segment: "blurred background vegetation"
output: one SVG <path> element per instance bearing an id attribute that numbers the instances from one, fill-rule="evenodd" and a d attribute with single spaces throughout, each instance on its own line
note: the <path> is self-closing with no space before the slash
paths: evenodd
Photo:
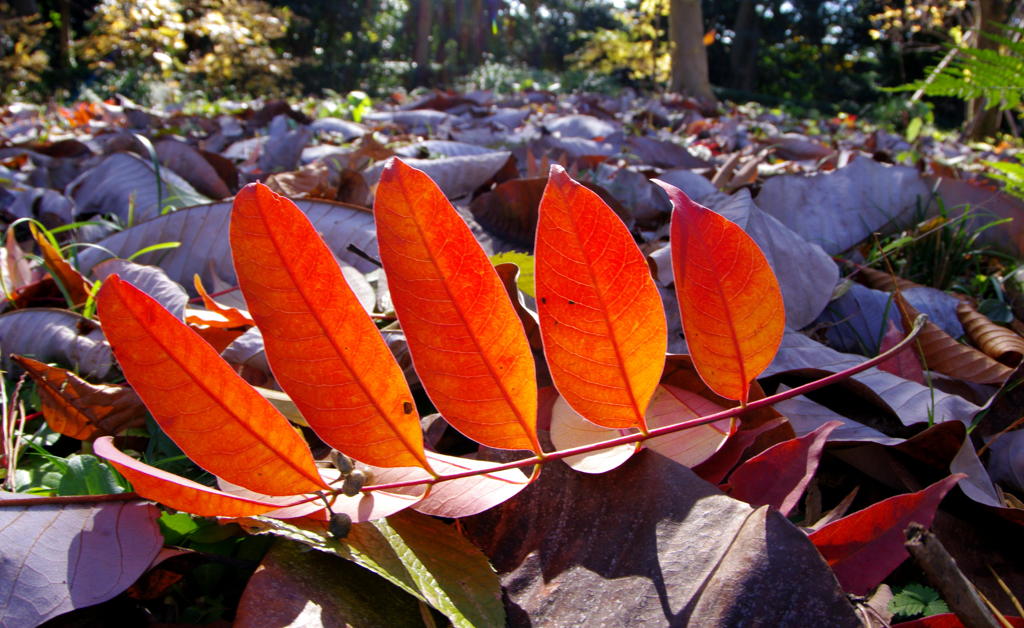
<path id="1" fill-rule="evenodd" d="M 1020 24 L 1020 1 L 1010 0 L 823 0 L 512 0 L 0 0 L 0 97 L 4 100 L 63 101 L 120 94 L 147 104 L 262 96 L 337 95 L 359 90 L 376 97 L 421 86 L 445 88 L 511 90 L 523 88 L 612 91 L 628 87 L 659 90 L 671 84 L 671 14 L 683 5 L 696 5 L 709 79 L 717 97 L 820 111 L 896 115 L 906 109 L 906 95 L 894 96 L 878 89 L 926 79 L 931 68 L 954 47 L 989 45 L 979 33 L 998 24 Z M 953 99 L 933 100 L 938 121 L 957 126 L 971 113 Z"/>

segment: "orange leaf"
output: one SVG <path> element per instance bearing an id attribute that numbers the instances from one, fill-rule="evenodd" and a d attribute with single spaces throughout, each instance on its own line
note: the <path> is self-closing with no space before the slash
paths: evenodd
<path id="1" fill-rule="evenodd" d="M 778 282 L 759 247 L 740 227 L 716 213 L 692 201 L 678 188 L 663 182 L 655 181 L 667 192 L 673 206 L 670 231 L 672 258 L 676 289 L 684 333 L 696 369 L 709 388 L 721 396 L 746 403 L 750 384 L 772 361 L 781 342 L 785 323 L 784 305 Z"/>
<path id="2" fill-rule="evenodd" d="M 306 443 L 282 415 L 254 389 L 238 376 L 210 345 L 145 293 L 112 274 L 104 283 L 97 300 L 103 328 L 125 376 L 169 437 L 199 466 L 229 481 L 269 495 L 291 495 L 327 488 L 321 479 Z"/>
<path id="3" fill-rule="evenodd" d="M 428 394 L 445 419 L 466 436 L 494 448 L 540 450 L 536 432 L 537 397 L 534 362 L 523 327 L 493 266 L 453 207 L 426 174 L 394 158 L 382 173 L 376 196 L 374 211 L 378 232 L 378 246 L 397 315 L 406 335 L 413 362 Z"/>
<path id="4" fill-rule="evenodd" d="M 53 277 L 66 291 L 73 304 L 77 306 L 85 303 L 89 296 L 91 284 L 76 270 L 66 261 L 45 235 L 40 232 L 34 223 L 30 223 L 30 230 L 40 248 L 43 260 Z"/>
<path id="5" fill-rule="evenodd" d="M 11 358 L 25 369 L 36 383 L 45 420 L 52 430 L 73 438 L 87 440 L 109 434 L 115 434 L 130 427 L 139 427 L 145 424 L 145 410 L 136 393 L 130 387 L 88 383 L 72 372 L 25 357 L 15 355 Z"/>
<path id="6" fill-rule="evenodd" d="M 430 467 L 424 453 L 422 433 L 411 392 L 400 368 L 374 324 L 346 282 L 333 255 L 304 214 L 292 202 L 258 183 L 244 187 L 235 198 L 230 227 L 230 239 L 240 287 L 263 335 L 268 359 L 277 380 L 312 428 L 327 444 L 364 463 L 386 467 L 409 466 Z"/>
<path id="7" fill-rule="evenodd" d="M 123 476 L 131 482 L 134 491 L 141 496 L 179 510 L 202 516 L 247 517 L 266 513 L 277 509 L 282 506 L 233 496 L 145 464 L 121 452 L 114 446 L 112 436 L 103 436 L 94 442 L 94 453 L 112 463 Z"/>
<path id="8" fill-rule="evenodd" d="M 663 371 L 667 341 L 667 329 L 662 302 L 646 261 L 624 224 L 595 193 L 571 179 L 560 166 L 552 166 L 549 181 L 541 201 L 535 248 L 537 306 L 546 358 L 555 386 L 573 409 L 593 423 L 610 428 L 643 427 L 644 414 Z"/>
<path id="9" fill-rule="evenodd" d="M 205 325 L 212 327 L 232 328 L 253 326 L 255 322 L 246 314 L 235 308 L 222 306 L 213 299 L 206 291 L 199 274 L 194 274 L 194 285 L 207 310 L 223 317 L 224 321 L 216 321 L 208 318 L 186 317 L 186 322 Z"/>

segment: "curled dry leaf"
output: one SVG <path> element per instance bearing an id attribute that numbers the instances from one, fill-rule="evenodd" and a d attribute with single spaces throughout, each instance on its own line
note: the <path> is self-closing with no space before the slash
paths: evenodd
<path id="1" fill-rule="evenodd" d="M 993 322 L 979 311 L 971 304 L 963 300 L 957 307 L 957 314 L 972 342 L 986 354 L 1004 364 L 1011 366 L 1017 366 L 1024 357 L 1024 339 L 1018 334 Z"/>
<path id="2" fill-rule="evenodd" d="M 922 287 L 922 285 L 892 274 L 865 266 L 861 266 L 849 277 L 856 280 L 860 283 L 870 288 L 887 292 L 902 291 Z"/>
<path id="3" fill-rule="evenodd" d="M 254 326 L 255 324 L 248 312 L 244 312 L 236 308 L 222 306 L 208 294 L 199 275 L 194 275 L 194 286 L 207 310 L 220 316 L 224 320 L 218 320 L 205 316 L 189 316 L 186 322 L 216 327 L 233 328 Z"/>
<path id="4" fill-rule="evenodd" d="M 10 299 L 21 289 L 39 280 L 44 276 L 42 271 L 32 268 L 24 251 L 19 244 L 15 236 L 15 229 L 8 229 L 5 238 L 5 242 L 0 260 L 0 278 L 2 278 L 2 286 L 4 294 Z"/>
<path id="5" fill-rule="evenodd" d="M 69 371 L 21 356 L 12 356 L 13 360 L 28 372 L 36 383 L 44 417 L 51 429 L 72 438 L 90 440 L 103 435 L 114 435 L 128 428 L 142 426 L 145 422 L 145 408 L 135 392 L 127 386 L 121 386 L 89 383 Z"/>
<path id="6" fill-rule="evenodd" d="M 1013 370 L 974 348 L 958 342 L 933 323 L 927 321 L 917 341 L 926 368 L 960 379 L 981 384 L 1002 384 Z M 896 294 L 895 301 L 899 309 L 904 329 L 910 329 L 914 319 L 920 314 L 900 294 Z"/>

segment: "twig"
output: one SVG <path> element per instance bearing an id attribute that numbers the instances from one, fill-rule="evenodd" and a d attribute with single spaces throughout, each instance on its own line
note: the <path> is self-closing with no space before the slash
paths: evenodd
<path id="1" fill-rule="evenodd" d="M 977 450 L 977 455 L 980 457 L 1001 437 L 1005 434 L 1024 424 L 1024 416 L 1021 416 L 986 442 L 982 447 Z"/>
<path id="2" fill-rule="evenodd" d="M 967 628 L 1003 628 L 1001 624 L 982 600 L 975 588 L 958 567 L 955 561 L 935 535 L 918 523 L 911 523 L 906 530 L 906 548 L 924 572 L 930 582 L 940 593 L 951 609 Z"/>
<path id="3" fill-rule="evenodd" d="M 932 83 L 946 66 L 953 60 L 960 49 L 958 46 L 953 46 L 947 53 L 937 66 L 933 70 L 918 89 L 914 92 L 909 101 L 911 105 L 921 99 L 928 85 Z"/>
<path id="4" fill-rule="evenodd" d="M 94 503 L 143 500 L 144 498 L 133 492 L 124 492 L 126 493 L 91 495 L 54 496 L 44 497 L 0 499 L 0 508 L 16 506 L 32 506 Z"/>
<path id="5" fill-rule="evenodd" d="M 917 318 L 911 331 L 897 344 L 889 350 L 858 365 L 815 381 L 717 413 L 674 424 L 651 429 L 646 433 L 635 433 L 597 443 L 535 455 L 527 458 L 482 469 L 466 471 L 448 475 L 362 487 L 363 492 L 401 488 L 412 486 L 427 485 L 507 470 L 527 467 L 626 444 L 638 443 L 648 439 L 735 417 L 748 411 L 768 406 L 836 383 L 877 365 L 909 346 L 917 337 L 927 320 L 926 316 L 922 315 Z"/>
<path id="6" fill-rule="evenodd" d="M 380 268 L 382 264 L 379 260 L 370 255 L 355 245 L 350 243 L 347 247 L 347 250 Z"/>

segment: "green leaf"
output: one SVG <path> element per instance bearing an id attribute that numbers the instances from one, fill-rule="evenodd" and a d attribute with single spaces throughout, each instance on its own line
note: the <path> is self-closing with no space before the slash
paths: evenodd
<path id="1" fill-rule="evenodd" d="M 919 117 L 914 117 L 909 123 L 906 130 L 906 140 L 912 144 L 919 136 L 923 125 L 923 120 Z"/>
<path id="2" fill-rule="evenodd" d="M 535 265 L 533 256 L 524 252 L 510 251 L 493 255 L 489 258 L 494 266 L 504 263 L 514 263 L 519 267 L 520 273 L 517 282 L 518 288 L 524 293 L 534 298 L 534 271 Z"/>
<path id="3" fill-rule="evenodd" d="M 889 604 L 889 610 L 895 614 L 905 617 L 926 616 L 950 612 L 948 607 L 935 589 L 916 583 L 911 583 L 895 594 Z"/>
<path id="4" fill-rule="evenodd" d="M 73 455 L 67 459 L 67 470 L 63 475 L 57 488 L 57 495 L 96 495 L 122 493 L 128 490 L 126 483 L 116 471 L 106 462 L 93 455 Z"/>
<path id="5" fill-rule="evenodd" d="M 372 571 L 445 614 L 455 627 L 496 626 L 506 625 L 499 580 L 484 555 L 453 527 L 425 515 L 405 511 L 388 518 L 354 525 L 344 539 L 335 539 L 324 529 L 303 528 L 288 522 L 262 517 L 250 518 L 245 525 L 251 532 L 275 534 L 348 559 Z"/>
<path id="6" fill-rule="evenodd" d="M 199 525 L 190 513 L 180 512 L 172 514 L 166 512 L 161 515 L 158 521 L 159 527 L 167 545 L 181 545 L 188 537 L 199 529 Z"/>

